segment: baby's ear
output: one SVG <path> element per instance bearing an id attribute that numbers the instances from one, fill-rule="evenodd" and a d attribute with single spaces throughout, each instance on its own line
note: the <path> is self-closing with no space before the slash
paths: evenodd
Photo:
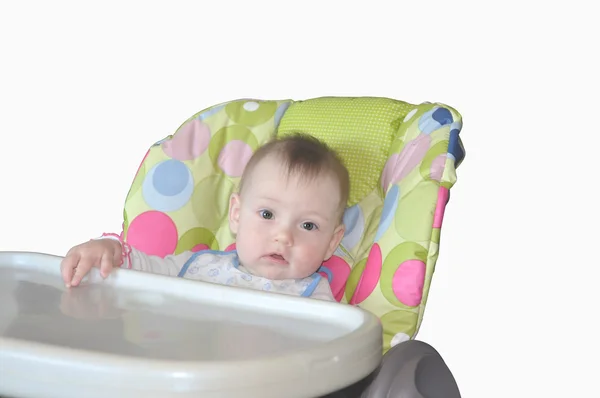
<path id="1" fill-rule="evenodd" d="M 233 234 L 237 234 L 238 229 L 239 225 L 240 205 L 240 197 L 238 193 L 232 193 L 230 197 L 229 212 L 229 223 L 230 229 Z"/>
<path id="2" fill-rule="evenodd" d="M 328 260 L 333 254 L 338 247 L 340 243 L 343 238 L 345 231 L 345 226 L 343 223 L 339 223 L 341 224 L 335 229 L 328 248 L 324 261 Z"/>

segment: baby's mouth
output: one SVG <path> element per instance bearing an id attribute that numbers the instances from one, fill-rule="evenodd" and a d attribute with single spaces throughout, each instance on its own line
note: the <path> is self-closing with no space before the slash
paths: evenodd
<path id="1" fill-rule="evenodd" d="M 266 256 L 269 260 L 270 260 L 274 262 L 282 264 L 286 264 L 287 262 L 287 261 L 281 254 L 275 253 L 271 253 Z"/>

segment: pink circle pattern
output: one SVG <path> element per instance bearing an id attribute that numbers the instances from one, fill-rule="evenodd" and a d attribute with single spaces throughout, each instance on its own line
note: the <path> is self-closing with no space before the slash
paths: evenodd
<path id="1" fill-rule="evenodd" d="M 447 156 L 446 154 L 442 154 L 438 156 L 433 160 L 430 170 L 430 177 L 431 179 L 439 182 L 442 178 L 444 169 L 445 167 Z"/>
<path id="2" fill-rule="evenodd" d="M 425 275 L 425 263 L 420 260 L 407 260 L 399 265 L 392 279 L 392 290 L 399 301 L 408 306 L 414 307 L 420 304 L 422 297 Z"/>
<path id="3" fill-rule="evenodd" d="M 127 233 L 127 242 L 133 247 L 149 255 L 155 255 L 161 257 L 171 254 L 175 251 L 178 240 L 178 234 L 176 226 L 170 217 L 164 213 L 155 210 L 145 212 L 140 214 L 132 220 Z"/>
<path id="4" fill-rule="evenodd" d="M 172 158 L 181 161 L 192 160 L 200 156 L 208 147 L 211 136 L 209 127 L 197 119 L 195 119 L 188 122 L 178 130 L 176 134 L 169 140 L 162 143 L 161 145 L 165 153 Z"/>
<path id="5" fill-rule="evenodd" d="M 385 165 L 382 174 L 381 182 L 383 191 L 386 192 L 389 184 L 398 182 L 407 176 L 423 159 L 430 147 L 431 139 L 430 135 L 421 134 L 411 141 L 406 143 L 404 147 L 400 153 L 396 153 L 390 156 Z"/>
<path id="6" fill-rule="evenodd" d="M 444 216 L 445 210 L 449 197 L 449 190 L 444 187 L 440 187 L 438 193 L 438 198 L 435 211 L 434 216 L 433 228 L 441 228 Z"/>
<path id="7" fill-rule="evenodd" d="M 323 263 L 322 267 L 326 268 L 332 273 L 332 280 L 329 282 L 332 293 L 336 301 L 340 302 L 344 294 L 346 283 L 351 271 L 350 266 L 340 257 L 334 255 L 328 260 Z M 327 279 L 327 274 L 324 272 L 320 272 L 321 276 Z"/>
<path id="8" fill-rule="evenodd" d="M 199 244 L 195 246 L 191 249 L 192 252 L 196 252 L 204 250 L 207 250 L 211 248 L 208 245 L 204 244 Z"/>
<path id="9" fill-rule="evenodd" d="M 224 173 L 231 177 L 239 177 L 241 176 L 246 165 L 253 153 L 252 148 L 244 142 L 239 140 L 234 140 L 229 142 L 224 146 L 219 155 L 218 160 L 219 167 L 223 170 Z"/>
<path id="10" fill-rule="evenodd" d="M 379 280 L 382 268 L 382 254 L 379 246 L 376 242 L 371 248 L 367 260 L 366 264 L 354 293 L 350 301 L 350 304 L 359 304 L 369 296 L 375 288 Z"/>

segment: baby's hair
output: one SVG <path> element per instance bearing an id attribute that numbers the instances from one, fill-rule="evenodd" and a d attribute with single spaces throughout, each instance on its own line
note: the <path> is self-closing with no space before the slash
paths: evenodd
<path id="1" fill-rule="evenodd" d="M 328 173 L 338 181 L 340 194 L 340 218 L 346 206 L 349 194 L 349 173 L 336 152 L 323 142 L 312 136 L 304 133 L 292 133 L 281 137 L 276 137 L 257 149 L 245 167 L 240 182 L 238 192 L 242 192 L 245 181 L 259 162 L 268 156 L 275 155 L 281 160 L 283 170 L 287 171 L 288 176 L 294 175 L 310 180 Z"/>

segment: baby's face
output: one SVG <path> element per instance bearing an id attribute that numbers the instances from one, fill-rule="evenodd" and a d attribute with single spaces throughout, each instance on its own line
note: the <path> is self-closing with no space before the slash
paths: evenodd
<path id="1" fill-rule="evenodd" d="M 331 176 L 325 175 L 312 180 L 303 180 L 294 176 L 288 177 L 275 157 L 268 156 L 255 166 L 240 195 L 232 195 L 230 205 L 230 228 L 236 236 L 236 246 L 240 263 L 253 274 L 272 279 L 304 278 L 314 273 L 324 261 L 333 254 L 344 234 L 344 228 L 339 216 L 340 195 L 338 182 Z"/>

